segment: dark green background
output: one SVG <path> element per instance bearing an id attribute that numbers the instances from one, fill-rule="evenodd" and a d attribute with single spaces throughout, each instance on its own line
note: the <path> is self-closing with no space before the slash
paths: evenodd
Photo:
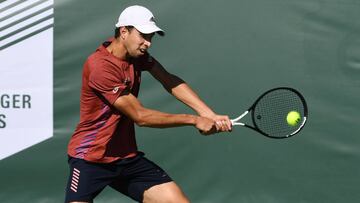
<path id="1" fill-rule="evenodd" d="M 138 147 L 150 158 L 167 170 L 194 203 L 260 203 L 284 203 L 295 202 L 299 203 L 360 202 L 360 121 L 359 117 L 360 83 L 360 2 L 356 0 L 269 0 L 185 1 L 165 0 L 131 1 L 55 0 L 54 64 L 54 137 L 0 162 L 0 202 L 62 202 L 68 171 L 66 160 L 66 145 L 79 119 L 79 98 L 82 65 L 86 58 L 105 39 L 113 34 L 114 25 L 120 12 L 128 5 L 139 4 L 147 6 L 155 15 L 159 26 L 167 32 L 165 37 L 154 37 L 151 53 L 171 72 L 185 79 L 216 112 L 233 117 L 247 108 L 265 90 L 278 86 L 292 86 L 303 93 L 309 104 L 309 119 L 305 128 L 299 135 L 287 140 L 271 140 L 245 128 L 236 128 L 233 132 L 204 137 L 191 127 L 164 129 L 137 128 Z M 139 98 L 145 106 L 167 112 L 178 113 L 193 112 L 169 95 L 149 74 L 145 72 Z M 133 202 L 108 188 L 97 197 L 96 202 Z"/>

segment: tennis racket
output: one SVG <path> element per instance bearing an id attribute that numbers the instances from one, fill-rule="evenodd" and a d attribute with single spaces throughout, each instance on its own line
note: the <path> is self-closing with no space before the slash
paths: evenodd
<path id="1" fill-rule="evenodd" d="M 233 126 L 243 126 L 249 128 L 258 132 L 268 137 L 273 138 L 287 138 L 299 133 L 304 126 L 307 120 L 308 115 L 308 111 L 306 102 L 303 96 L 296 90 L 292 88 L 286 87 L 279 87 L 267 91 L 260 96 L 249 109 L 242 114 L 236 118 L 231 120 Z M 298 113 L 299 117 L 295 123 L 288 124 L 287 117 L 289 113 L 294 111 Z M 245 123 L 239 121 L 249 114 L 251 118 L 252 125 Z"/>

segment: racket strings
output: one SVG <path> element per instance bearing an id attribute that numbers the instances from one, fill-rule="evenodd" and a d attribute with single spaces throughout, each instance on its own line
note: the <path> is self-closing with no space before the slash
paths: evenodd
<path id="1" fill-rule="evenodd" d="M 305 114 L 305 107 L 303 102 L 299 95 L 292 91 L 285 89 L 279 89 L 268 93 L 259 99 L 255 106 L 254 105 L 253 116 L 254 122 L 258 129 L 264 133 L 272 137 L 286 137 L 297 131 L 301 125 L 303 121 L 303 117 Z M 287 114 L 291 111 L 296 111 L 300 113 L 301 117 L 301 121 L 297 125 L 293 126 L 289 125 L 286 120 Z"/>

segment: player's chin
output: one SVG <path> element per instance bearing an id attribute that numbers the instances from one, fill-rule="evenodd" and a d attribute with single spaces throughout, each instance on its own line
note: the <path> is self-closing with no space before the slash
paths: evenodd
<path id="1" fill-rule="evenodd" d="M 136 53 L 131 54 L 132 57 L 134 58 L 138 58 L 142 56 L 147 52 L 145 51 L 138 50 Z"/>

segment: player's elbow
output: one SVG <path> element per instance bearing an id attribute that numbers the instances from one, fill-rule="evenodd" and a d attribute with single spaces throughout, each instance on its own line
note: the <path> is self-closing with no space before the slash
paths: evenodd
<path id="1" fill-rule="evenodd" d="M 149 126 L 148 118 L 149 118 L 148 114 L 149 114 L 146 109 L 142 109 L 140 110 L 139 110 L 133 118 L 132 118 L 135 124 L 140 127 L 144 127 Z"/>
<path id="2" fill-rule="evenodd" d="M 147 122 L 143 121 L 145 120 L 140 119 L 136 119 L 135 121 L 134 119 L 135 124 L 140 127 L 146 127 L 147 126 Z"/>

